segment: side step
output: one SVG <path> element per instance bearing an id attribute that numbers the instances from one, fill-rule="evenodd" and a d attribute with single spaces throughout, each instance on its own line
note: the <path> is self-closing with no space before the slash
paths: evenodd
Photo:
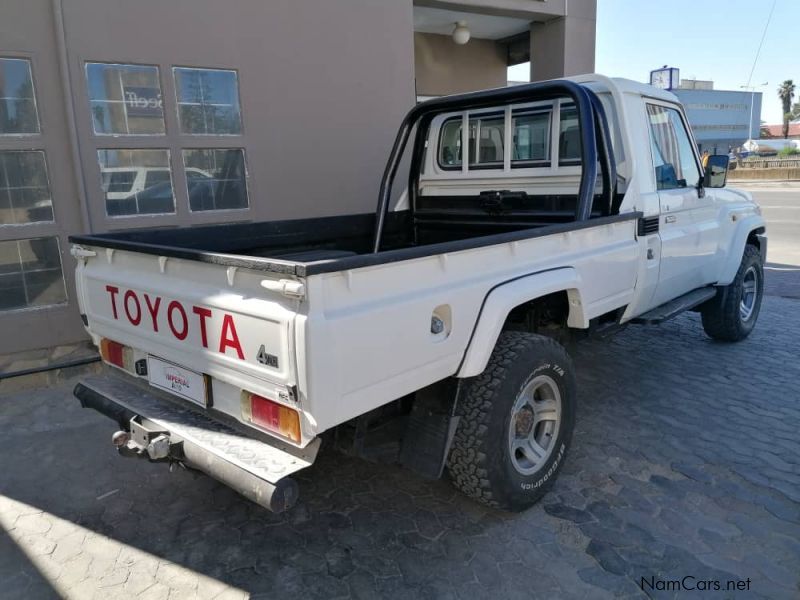
<path id="1" fill-rule="evenodd" d="M 661 323 L 670 319 L 678 315 L 683 312 L 691 309 L 714 297 L 717 293 L 717 288 L 713 287 L 703 287 L 695 290 L 661 305 L 631 320 L 631 323 L 652 325 Z"/>
<path id="2" fill-rule="evenodd" d="M 120 454 L 132 456 L 131 450 L 138 450 L 138 456 L 178 461 L 203 472 L 230 487 L 252 501 L 274 512 L 286 511 L 296 502 L 298 494 L 296 482 L 288 476 L 314 462 L 321 441 L 317 438 L 303 450 L 274 439 L 254 439 L 258 434 L 214 418 L 206 413 L 190 409 L 174 401 L 161 392 L 118 375 L 107 374 L 84 378 L 75 388 L 74 393 L 84 408 L 91 408 L 116 421 L 125 433 L 118 432 L 123 441 L 129 436 L 134 445 L 120 448 Z"/>

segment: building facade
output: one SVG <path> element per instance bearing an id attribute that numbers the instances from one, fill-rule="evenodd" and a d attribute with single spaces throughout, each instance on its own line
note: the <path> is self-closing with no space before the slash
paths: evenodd
<path id="1" fill-rule="evenodd" d="M 698 146 L 701 152 L 707 150 L 712 154 L 727 154 L 731 148 L 735 149 L 741 146 L 749 139 L 759 138 L 762 92 L 714 90 L 712 81 L 681 80 L 680 88 L 671 90 L 683 103 Z"/>
<path id="2" fill-rule="evenodd" d="M 532 59 L 532 76 L 536 79 L 593 70 L 595 0 L 569 0 L 540 0 L 294 0 L 290 2 L 238 0 L 216 3 L 199 0 L 136 0 L 9 0 L 0 6 L 0 355 L 78 341 L 85 337 L 75 301 L 73 266 L 67 239 L 70 234 L 148 227 L 178 227 L 227 222 L 271 220 L 372 211 L 380 177 L 397 126 L 418 95 L 438 95 L 505 84 L 507 66 Z M 472 34 L 468 44 L 456 45 L 451 35 L 456 22 L 465 22 Z"/>

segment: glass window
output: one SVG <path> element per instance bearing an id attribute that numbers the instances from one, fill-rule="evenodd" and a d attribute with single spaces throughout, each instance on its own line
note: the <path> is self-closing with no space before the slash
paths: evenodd
<path id="1" fill-rule="evenodd" d="M 40 238 L 0 242 L 0 311 L 57 304 L 66 302 L 66 293 L 62 270 L 58 241 L 55 237 Z"/>
<path id="2" fill-rule="evenodd" d="M 152 66 L 93 63 L 86 63 L 86 74 L 94 132 L 101 135 L 132 135 L 165 134 L 162 96 L 158 67 Z"/>
<path id="3" fill-rule="evenodd" d="M 462 118 L 457 118 L 445 122 L 442 127 L 440 136 L 439 153 L 439 164 L 444 167 L 461 166 L 462 162 Z"/>
<path id="4" fill-rule="evenodd" d="M 700 178 L 700 172 L 691 142 L 679 113 L 676 109 L 657 105 L 648 104 L 647 109 L 650 128 L 651 146 L 657 186 L 658 190 L 665 189 L 683 188 L 698 185 Z"/>
<path id="5" fill-rule="evenodd" d="M 561 106 L 560 113 L 559 136 L 559 164 L 564 165 L 579 164 L 581 159 L 581 145 L 579 121 L 577 110 L 574 105 Z"/>
<path id="6" fill-rule="evenodd" d="M 503 162 L 505 121 L 504 116 L 483 117 L 470 119 L 469 124 L 469 165 L 474 166 L 480 166 L 484 165 L 501 166 Z"/>
<path id="7" fill-rule="evenodd" d="M 174 213 L 174 199 L 171 175 L 169 151 L 160 149 L 99 149 L 98 159 L 107 215 L 111 217 L 133 215 Z"/>
<path id="8" fill-rule="evenodd" d="M 174 72 L 180 124 L 182 133 L 208 135 L 235 135 L 241 133 L 241 115 L 236 71 L 228 70 L 204 69 L 175 67 Z"/>
<path id="9" fill-rule="evenodd" d="M 5 58 L 0 58 L 0 135 L 25 134 L 36 134 L 40 131 L 31 71 L 30 61 L 25 59 Z"/>
<path id="10" fill-rule="evenodd" d="M 550 111 L 527 114 L 512 114 L 513 145 L 512 162 L 541 161 L 547 161 L 550 157 L 549 149 L 550 143 Z"/>
<path id="11" fill-rule="evenodd" d="M 0 225 L 53 221 L 53 212 L 44 153 L 40 151 L 0 151 Z"/>
<path id="12" fill-rule="evenodd" d="M 193 149 L 182 151 L 187 181 L 187 191 L 191 211 L 198 211 L 248 208 L 248 201 L 244 153 L 242 149 Z"/>

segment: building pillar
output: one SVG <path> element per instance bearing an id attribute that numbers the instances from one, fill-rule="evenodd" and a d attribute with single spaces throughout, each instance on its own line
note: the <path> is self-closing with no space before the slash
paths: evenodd
<path id="1" fill-rule="evenodd" d="M 569 5 L 571 14 L 542 23 L 532 23 L 530 39 L 531 81 L 538 81 L 567 76 L 594 72 L 595 66 L 596 16 L 596 3 L 592 0 L 573 0 Z"/>

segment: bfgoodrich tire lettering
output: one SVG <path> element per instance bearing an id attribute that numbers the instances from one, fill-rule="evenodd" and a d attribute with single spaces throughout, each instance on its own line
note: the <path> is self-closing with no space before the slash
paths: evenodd
<path id="1" fill-rule="evenodd" d="M 466 495 L 488 505 L 512 511 L 521 511 L 531 506 L 547 492 L 564 463 L 574 427 L 576 387 L 572 362 L 563 347 L 550 338 L 521 332 L 502 332 L 484 373 L 464 382 L 458 401 L 459 424 L 448 461 L 448 469 L 453 484 Z M 549 440 L 546 456 L 532 468 L 520 470 L 514 459 L 509 439 L 514 437 L 518 424 L 511 414 L 519 397 L 537 378 L 557 387 L 560 405 L 557 427 L 550 427 L 554 437 Z"/>
<path id="2" fill-rule="evenodd" d="M 755 246 L 748 244 L 745 248 L 741 264 L 733 281 L 728 285 L 719 289 L 716 296 L 702 307 L 701 312 L 703 328 L 707 335 L 716 340 L 732 342 L 739 341 L 748 336 L 754 327 L 760 310 L 764 287 L 763 265 L 760 252 Z"/>

